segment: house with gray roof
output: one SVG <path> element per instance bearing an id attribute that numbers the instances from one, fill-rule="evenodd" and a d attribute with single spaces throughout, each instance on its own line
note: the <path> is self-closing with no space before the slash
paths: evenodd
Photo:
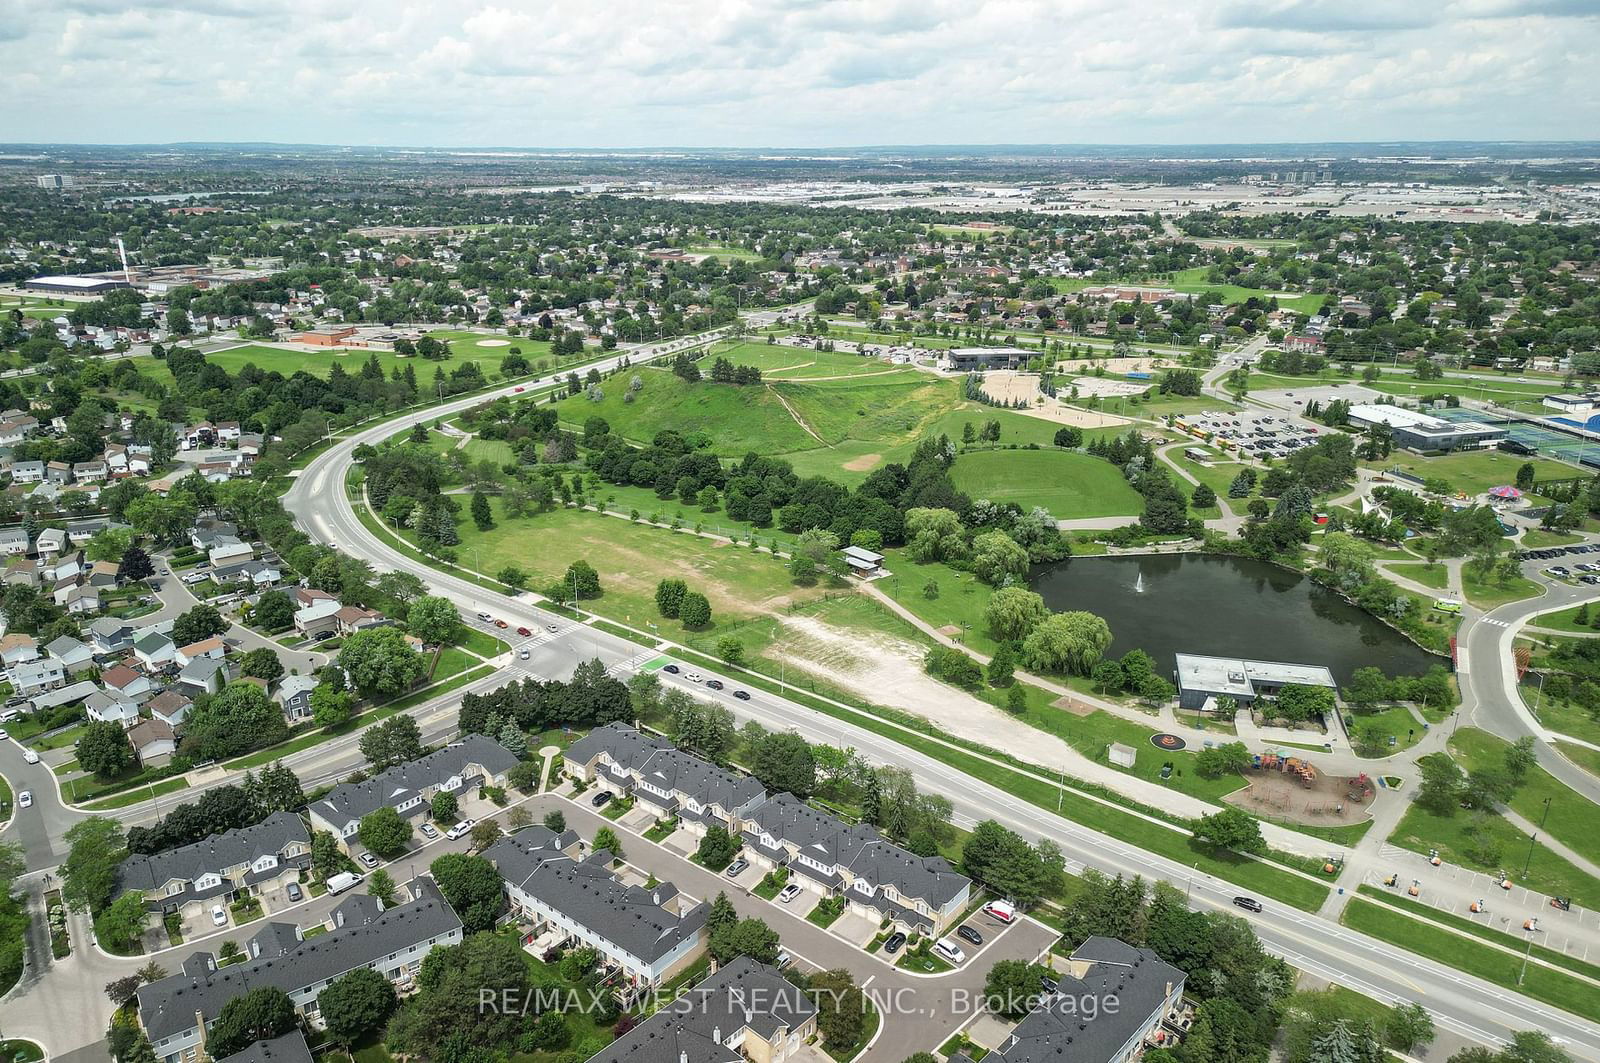
<path id="1" fill-rule="evenodd" d="M 380 807 L 391 807 L 409 819 L 423 814 L 434 793 L 444 791 L 459 795 L 476 786 L 505 784 L 507 774 L 518 758 L 503 746 L 484 736 L 475 734 L 418 759 L 394 766 L 363 782 L 341 784 L 309 807 L 313 827 L 332 832 L 342 843 L 355 835 L 362 817 Z"/>
<path id="2" fill-rule="evenodd" d="M 1084 941 L 1069 959 L 1069 972 L 1059 978 L 1054 992 L 1041 1000 L 989 1057 L 1000 1063 L 1059 1063 L 1063 1058 L 1079 1063 L 1131 1063 L 1148 1047 L 1171 1044 L 1179 1029 L 1172 1024 L 1163 1034 L 1163 1025 L 1172 1022 L 1180 1005 L 1186 976 L 1183 971 L 1161 960 L 1153 950 L 1129 945 L 1117 939 L 1095 936 Z M 1113 1001 L 1119 1006 L 1086 1008 L 1084 1001 Z M 958 1053 L 950 1063 L 972 1063 L 967 1057 Z"/>
<path id="3" fill-rule="evenodd" d="M 66 674 L 61 662 L 53 658 L 45 657 L 19 663 L 11 669 L 12 684 L 17 694 L 26 697 L 58 687 L 64 683 Z"/>
<path id="4" fill-rule="evenodd" d="M 179 673 L 178 682 L 187 694 L 194 696 L 205 693 L 212 694 L 220 692 L 228 680 L 229 674 L 227 661 L 212 657 L 197 657 L 184 665 Z"/>
<path id="5" fill-rule="evenodd" d="M 130 648 L 133 644 L 133 625 L 128 621 L 113 617 L 103 617 L 88 625 L 87 632 L 91 644 L 97 654 L 111 654 Z"/>
<path id="6" fill-rule="evenodd" d="M 46 528 L 40 532 L 35 542 L 35 551 L 42 558 L 48 555 L 52 557 L 59 554 L 65 549 L 67 542 L 65 530 L 54 528 Z"/>
<path id="7" fill-rule="evenodd" d="M 411 883 L 414 899 L 366 918 L 350 920 L 326 933 L 303 941 L 285 954 L 220 968 L 210 962 L 186 963 L 180 973 L 146 984 L 136 994 L 139 1021 L 162 1063 L 194 1063 L 204 1052 L 204 1028 L 214 1022 L 227 1002 L 255 987 L 274 986 L 285 992 L 302 1016 L 313 1025 L 321 1025 L 316 998 L 331 982 L 357 968 L 370 967 L 403 987 L 410 984 L 423 958 L 435 947 L 460 943 L 463 924 L 429 880 L 419 879 Z"/>
<path id="8" fill-rule="evenodd" d="M 742 957 L 724 966 L 590 1058 L 587 1063 L 783 1063 L 795 1057 L 807 1058 L 807 1044 L 817 1033 L 817 1007 L 807 994 L 785 978 L 776 968 Z"/>
<path id="9" fill-rule="evenodd" d="M 536 939 L 548 936 L 550 947 L 569 940 L 593 948 L 621 970 L 624 982 L 616 987 L 625 1003 L 667 981 L 695 962 L 707 944 L 708 902 L 691 903 L 670 881 L 648 886 L 626 885 L 611 871 L 612 854 L 601 850 L 582 860 L 573 855 L 579 845 L 575 831 L 559 835 L 541 826 L 532 826 L 500 839 L 483 852 L 502 875 L 513 911 L 533 926 Z"/>
<path id="10" fill-rule="evenodd" d="M 117 722 L 125 729 L 131 728 L 139 719 L 139 709 L 136 701 L 117 692 L 96 687 L 85 699 L 85 712 L 90 719 L 101 722 Z"/>
<path id="11" fill-rule="evenodd" d="M 708 826 L 719 825 L 737 834 L 737 821 L 767 799 L 764 787 L 754 778 L 733 773 L 676 748 L 668 740 L 643 734 L 621 722 L 597 728 L 571 745 L 565 753 L 565 769 L 573 775 L 630 794 L 657 812 L 658 816 L 675 816 L 695 835 L 703 835 Z"/>
<path id="12" fill-rule="evenodd" d="M 154 854 L 129 856 L 118 868 L 120 890 L 137 889 L 143 891 L 147 905 L 154 911 L 179 912 L 186 906 L 267 893 L 291 881 L 299 881 L 300 873 L 311 866 L 311 839 L 302 819 L 294 813 L 279 812 L 252 826 L 215 834 L 192 844 Z"/>
<path id="13" fill-rule="evenodd" d="M 290 675 L 282 677 L 272 697 L 280 706 L 287 721 L 292 725 L 312 717 L 311 694 L 319 684 L 317 678 L 312 675 Z"/>
<path id="14" fill-rule="evenodd" d="M 313 1063 L 313 1057 L 302 1032 L 298 1028 L 275 1038 L 257 1041 L 236 1053 L 217 1061 L 217 1063 Z"/>
<path id="15" fill-rule="evenodd" d="M 15 556 L 27 553 L 30 545 L 30 539 L 27 530 L 22 527 L 0 528 L 0 555 Z"/>
<path id="16" fill-rule="evenodd" d="M 45 646 L 45 652 L 51 657 L 61 662 L 62 666 L 69 674 L 92 663 L 94 654 L 89 646 L 77 639 L 63 634 Z"/>
<path id="17" fill-rule="evenodd" d="M 59 688 L 35 695 L 31 700 L 35 710 L 49 709 L 82 701 L 99 690 L 93 681 L 83 680 Z"/>

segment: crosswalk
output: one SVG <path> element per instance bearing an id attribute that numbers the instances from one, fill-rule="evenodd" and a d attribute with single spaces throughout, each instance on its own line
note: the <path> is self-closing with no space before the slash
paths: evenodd
<path id="1" fill-rule="evenodd" d="M 1481 618 L 1481 622 L 1487 624 L 1500 627 L 1509 627 L 1510 625 L 1508 621 L 1489 618 Z"/>
<path id="2" fill-rule="evenodd" d="M 613 667 L 612 671 L 623 671 L 630 672 L 637 671 L 642 665 L 658 656 L 658 650 L 648 649 L 637 653 Z"/>

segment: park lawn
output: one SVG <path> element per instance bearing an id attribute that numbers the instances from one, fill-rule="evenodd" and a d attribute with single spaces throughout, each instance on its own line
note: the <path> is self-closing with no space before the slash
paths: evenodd
<path id="1" fill-rule="evenodd" d="M 707 255 L 712 257 L 733 259 L 745 261 L 760 261 L 762 256 L 758 252 L 745 248 L 731 247 L 723 245 L 701 245 L 684 248 L 686 254 L 695 255 Z"/>
<path id="2" fill-rule="evenodd" d="M 1357 898 L 1350 901 L 1340 919 L 1343 924 L 1410 951 L 1590 1019 L 1600 1019 L 1600 995 L 1592 984 L 1537 964 L 1528 964 L 1524 979 L 1517 981 L 1524 959 L 1514 950 L 1501 950 L 1483 942 L 1423 923 L 1393 908 Z"/>
<path id="3" fill-rule="evenodd" d="M 1600 751 L 1571 743 L 1557 742 L 1556 745 L 1559 752 L 1581 768 L 1600 778 Z"/>
<path id="4" fill-rule="evenodd" d="M 1180 293 L 1193 294 L 1216 292 L 1229 304 L 1242 303 L 1253 297 L 1262 300 L 1275 299 L 1281 308 L 1309 315 L 1319 310 L 1328 296 L 1323 294 L 1302 294 L 1273 292 L 1226 283 L 1214 284 L 1206 280 L 1210 267 L 1199 266 L 1173 272 L 1167 282 L 1150 281 L 1153 286 L 1169 286 Z"/>
<path id="5" fill-rule="evenodd" d="M 467 442 L 464 449 L 468 458 L 475 462 L 489 460 L 498 465 L 512 464 L 516 461 L 510 442 L 503 440 L 483 440 L 475 437 Z"/>
<path id="6" fill-rule="evenodd" d="M 248 363 L 264 371 L 275 371 L 287 376 L 302 370 L 319 377 L 327 377 L 336 363 L 347 373 L 357 376 L 371 357 L 376 356 L 386 378 L 397 368 L 412 367 L 421 389 L 429 389 L 436 368 L 443 368 L 447 375 L 465 361 L 476 361 L 487 378 L 499 372 L 500 363 L 511 348 L 475 351 L 468 357 L 459 356 L 447 361 L 433 362 L 417 357 L 402 357 L 391 351 L 374 348 L 332 348 L 324 350 L 304 351 L 257 344 L 247 344 L 206 354 L 207 361 L 235 374 Z M 549 346 L 523 341 L 530 346 Z"/>
<path id="7" fill-rule="evenodd" d="M 1600 615 L 1600 604 L 1586 604 L 1539 615 L 1528 622 L 1531 627 L 1578 633 L 1594 633 L 1600 630 L 1592 621 Z M 1578 617 L 1581 609 L 1585 618 L 1581 622 Z"/>
<path id="8" fill-rule="evenodd" d="M 1393 562 L 1385 564 L 1383 568 L 1393 574 L 1432 589 L 1442 591 L 1447 588 L 1449 572 L 1447 567 L 1441 564 L 1431 564 L 1425 562 Z"/>
<path id="9" fill-rule="evenodd" d="M 1422 726 L 1406 708 L 1399 706 L 1393 706 L 1371 713 L 1352 713 L 1353 719 L 1351 730 L 1357 734 L 1368 728 L 1394 738 L 1394 745 L 1382 744 L 1372 756 L 1384 757 L 1401 752 L 1416 744 L 1425 733 Z"/>
<path id="10" fill-rule="evenodd" d="M 1536 696 L 1533 703 L 1539 706 L 1538 717 L 1542 723 L 1556 733 L 1600 745 L 1600 720 L 1581 707 L 1571 702 L 1559 702 L 1547 696 L 1541 698 Z M 1523 700 L 1528 701 L 1526 693 Z"/>
<path id="11" fill-rule="evenodd" d="M 1541 585 L 1528 578 L 1519 575 L 1502 583 L 1495 579 L 1483 580 L 1476 573 L 1475 567 L 1469 563 L 1462 568 L 1462 582 L 1465 595 L 1472 604 L 1487 611 L 1508 603 L 1538 596 L 1543 593 Z"/>
<path id="12" fill-rule="evenodd" d="M 1521 547 L 1532 549 L 1539 549 L 1558 546 L 1571 545 L 1582 541 L 1582 536 L 1576 534 L 1553 532 L 1535 528 L 1525 530 L 1520 540 Z"/>
<path id="13" fill-rule="evenodd" d="M 460 521 L 458 556 L 482 572 L 494 573 L 513 563 L 529 573 L 528 585 L 537 590 L 559 579 L 573 560 L 585 559 L 600 573 L 602 597 L 583 602 L 586 609 L 635 626 L 657 621 L 670 637 L 682 637 L 681 624 L 660 618 L 653 603 L 656 584 L 663 578 L 679 577 L 710 598 L 713 614 L 712 632 L 737 619 L 770 614 L 820 595 L 822 590 L 798 588 L 792 582 L 782 559 L 693 535 L 674 532 L 574 508 L 554 510 L 537 516 L 506 519 L 499 498 L 490 499 L 496 526 L 480 532 L 469 519 Z"/>
<path id="14" fill-rule="evenodd" d="M 1600 832 L 1595 831 L 1595 809 L 1592 803 L 1560 782 L 1537 764 L 1529 769 L 1523 783 L 1509 801 L 1512 809 L 1537 826 L 1543 820 L 1543 830 L 1575 852 L 1592 862 L 1600 863 Z M 1468 770 L 1480 767 L 1499 767 L 1509 743 L 1485 731 L 1475 728 L 1460 728 L 1451 739 L 1450 748 Z M 1548 815 L 1545 811 L 1545 799 L 1549 800 Z"/>
<path id="15" fill-rule="evenodd" d="M 604 397 L 596 402 L 581 394 L 564 399 L 556 406 L 560 420 L 579 430 L 590 417 L 604 418 L 613 432 L 634 443 L 647 446 L 661 431 L 674 430 L 686 435 L 703 431 L 711 440 L 715 452 L 724 457 L 739 458 L 750 451 L 766 455 L 783 455 L 824 445 L 805 431 L 784 408 L 772 387 L 722 384 L 704 380 L 691 384 L 665 370 L 641 365 L 628 375 L 643 382 L 632 403 L 623 401 L 628 381 L 616 376 L 601 384 Z"/>
<path id="16" fill-rule="evenodd" d="M 886 550 L 884 565 L 893 575 L 878 585 L 921 620 L 936 628 L 953 628 L 953 636 L 974 650 L 992 655 L 997 645 L 989 633 L 982 613 L 994 590 L 970 573 L 956 570 L 940 563 L 919 563 L 912 561 L 902 548 Z M 936 597 L 928 597 L 925 591 L 930 583 L 937 587 Z"/>
<path id="17" fill-rule="evenodd" d="M 1536 479 L 1567 479 L 1579 474 L 1573 466 L 1543 458 L 1527 458 L 1497 451 L 1460 451 L 1442 456 L 1428 457 L 1395 450 L 1389 457 L 1365 464 L 1380 471 L 1395 469 L 1426 479 L 1433 478 L 1447 480 L 1455 490 L 1470 495 L 1480 494 L 1496 486 L 1514 484 L 1518 469 L 1525 463 L 1534 464 Z"/>
<path id="18" fill-rule="evenodd" d="M 439 681 L 461 673 L 482 663 L 479 659 L 456 647 L 444 647 L 439 653 L 437 663 L 429 679 L 430 683 Z"/>
<path id="19" fill-rule="evenodd" d="M 1225 460 L 1220 460 L 1207 464 L 1196 462 L 1184 455 L 1181 448 L 1160 452 L 1161 459 L 1171 465 L 1187 472 L 1200 482 L 1210 486 L 1215 493 L 1230 509 L 1242 512 L 1246 509 L 1250 495 L 1239 500 L 1228 497 L 1228 491 L 1239 472 L 1248 467 L 1243 463 Z M 1192 492 L 1192 485 L 1185 484 L 1185 490 Z M 1257 488 L 1252 488 L 1252 496 Z M 1197 441 L 1195 445 L 1204 445 Z"/>
<path id="20" fill-rule="evenodd" d="M 1115 465 L 1084 453 L 1056 450 L 996 450 L 970 452 L 959 456 L 951 471 L 956 488 L 977 499 L 1016 503 L 1026 510 L 1041 506 L 1058 519 L 1136 515 L 1142 510 L 1142 499 Z"/>
<path id="21" fill-rule="evenodd" d="M 1490 814 L 1482 819 L 1488 845 L 1476 844 L 1471 831 L 1476 817 L 1466 810 L 1457 810 L 1453 816 L 1440 816 L 1413 802 L 1388 840 L 1395 844 L 1425 856 L 1435 848 L 1444 860 L 1491 875 L 1510 869 L 1516 883 L 1541 894 L 1572 897 L 1577 904 L 1590 909 L 1600 905 L 1600 882 L 1543 845 L 1535 844 L 1527 875 L 1521 875 L 1521 864 L 1529 852 L 1528 836 L 1499 815 Z"/>
<path id="22" fill-rule="evenodd" d="M 927 374 L 913 368 L 892 365 L 875 357 L 866 357 L 855 353 L 819 351 L 785 345 L 747 342 L 730 347 L 716 346 L 712 352 L 713 357 L 723 357 L 737 365 L 751 366 L 761 370 L 765 381 L 778 381 L 857 376 L 874 377 L 895 376 L 904 381 L 927 380 Z"/>

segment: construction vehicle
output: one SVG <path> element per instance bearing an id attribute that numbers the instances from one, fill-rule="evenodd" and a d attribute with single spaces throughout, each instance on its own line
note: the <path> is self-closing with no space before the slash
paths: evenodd
<path id="1" fill-rule="evenodd" d="M 1571 899 L 1564 897 L 1552 897 L 1550 900 L 1550 905 L 1563 911 L 1570 911 L 1571 905 Z"/>
<path id="2" fill-rule="evenodd" d="M 1383 884 L 1387 887 L 1395 887 L 1397 884 L 1398 876 L 1396 873 L 1392 873 L 1387 879 L 1385 879 Z"/>

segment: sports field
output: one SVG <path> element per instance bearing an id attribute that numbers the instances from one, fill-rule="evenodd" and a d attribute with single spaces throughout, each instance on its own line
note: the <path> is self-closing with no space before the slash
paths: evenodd
<path id="1" fill-rule="evenodd" d="M 397 367 L 411 366 L 424 386 L 431 380 L 435 367 L 442 367 L 446 373 L 468 361 L 477 362 L 486 376 L 499 372 L 501 363 L 515 346 L 536 366 L 539 360 L 550 358 L 550 344 L 522 338 L 497 337 L 470 333 L 438 333 L 438 337 L 448 343 L 455 357 L 441 363 L 415 357 L 402 357 L 391 351 L 374 348 L 345 348 L 305 351 L 260 344 L 247 344 L 206 354 L 207 361 L 233 373 L 250 363 L 265 371 L 275 371 L 287 376 L 302 370 L 324 378 L 335 364 L 342 365 L 347 373 L 357 374 L 370 356 L 376 355 L 387 377 Z M 480 346 L 483 341 L 503 343 L 507 346 Z"/>
<path id="2" fill-rule="evenodd" d="M 1082 453 L 1054 450 L 974 451 L 958 457 L 951 471 L 956 487 L 971 496 L 998 502 L 1014 502 L 1026 510 L 1040 505 L 1058 519 L 1137 515 L 1141 509 L 1141 499 L 1113 464 Z"/>
<path id="3" fill-rule="evenodd" d="M 685 253 L 693 255 L 706 255 L 718 258 L 748 261 L 759 261 L 761 257 L 759 253 L 750 249 L 730 247 L 721 245 L 703 245 L 686 248 Z"/>
<path id="4" fill-rule="evenodd" d="M 853 353 L 820 351 L 780 344 L 744 343 L 731 347 L 718 346 L 713 352 L 713 357 L 724 357 L 735 364 L 752 366 L 761 370 L 765 381 L 782 381 L 859 376 L 877 376 L 896 374 L 901 381 L 928 379 L 927 373 L 910 367 L 896 366 L 882 360 Z M 708 367 L 702 362 L 702 372 Z"/>
<path id="5" fill-rule="evenodd" d="M 1068 293 L 1115 283 L 1138 287 L 1169 288 L 1183 294 L 1218 293 L 1228 304 L 1243 303 L 1251 298 L 1268 299 L 1276 297 L 1281 308 L 1308 314 L 1316 312 L 1327 297 L 1321 294 L 1298 294 L 1273 292 L 1230 284 L 1213 284 L 1206 281 L 1209 267 L 1196 267 L 1175 272 L 1165 277 L 1154 277 L 1113 282 L 1091 278 L 1048 278 L 1057 292 Z"/>
<path id="6" fill-rule="evenodd" d="M 1500 451 L 1476 450 L 1429 457 L 1396 450 L 1388 458 L 1362 464 L 1379 471 L 1395 468 L 1425 479 L 1436 478 L 1448 481 L 1455 490 L 1470 495 L 1480 494 L 1496 486 L 1514 484 L 1517 470 L 1525 463 L 1533 463 L 1536 479 L 1565 479 L 1583 474 L 1572 466 L 1542 458 L 1528 458 Z"/>
<path id="7" fill-rule="evenodd" d="M 943 433 L 959 443 L 968 422 L 976 429 L 991 419 L 1001 422 L 1001 445 L 1052 442 L 1057 423 L 961 399 L 959 381 L 916 372 L 827 374 L 835 379 L 781 380 L 754 386 L 722 384 L 703 379 L 691 385 L 664 369 L 646 366 L 605 381 L 602 400 L 592 403 L 585 393 L 563 400 L 558 407 L 562 421 L 579 430 L 589 417 L 599 416 L 627 440 L 645 445 L 663 430 L 706 434 L 715 454 L 735 460 L 750 452 L 781 457 L 791 462 L 800 475 L 825 475 L 846 483 L 854 483 L 885 463 L 906 460 L 918 440 Z M 636 374 L 643 385 L 632 403 L 623 401 L 629 379 Z"/>

